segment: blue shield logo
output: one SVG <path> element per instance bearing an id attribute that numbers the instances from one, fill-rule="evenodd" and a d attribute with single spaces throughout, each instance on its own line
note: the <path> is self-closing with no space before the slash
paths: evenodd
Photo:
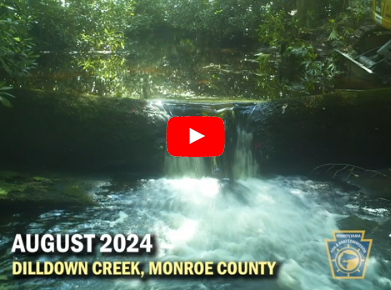
<path id="1" fill-rule="evenodd" d="M 346 230 L 348 231 L 333 231 L 334 240 L 326 240 L 326 247 L 329 259 L 329 261 L 333 278 L 338 279 L 363 279 L 365 276 L 367 261 L 369 257 L 372 244 L 372 239 L 364 239 L 365 231 Z"/>

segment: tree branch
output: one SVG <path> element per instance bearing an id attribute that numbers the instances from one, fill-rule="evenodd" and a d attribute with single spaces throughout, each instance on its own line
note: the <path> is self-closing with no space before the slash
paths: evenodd
<path id="1" fill-rule="evenodd" d="M 333 176 L 333 178 L 337 177 L 338 174 L 348 169 L 349 173 L 345 180 L 349 179 L 351 175 L 352 175 L 354 170 L 359 170 L 370 173 L 375 173 L 369 178 L 372 178 L 379 175 L 380 176 L 384 177 L 391 180 L 391 177 L 387 175 L 376 170 L 372 170 L 357 166 L 354 165 L 341 163 L 342 164 L 331 163 L 327 164 L 321 165 L 312 170 L 311 173 L 314 173 L 320 169 L 325 168 L 329 168 L 325 171 L 329 171 L 332 169 L 336 167 L 341 167 L 340 169 L 336 170 Z"/>

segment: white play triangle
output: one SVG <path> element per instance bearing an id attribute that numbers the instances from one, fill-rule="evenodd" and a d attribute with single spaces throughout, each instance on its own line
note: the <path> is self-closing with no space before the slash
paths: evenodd
<path id="1" fill-rule="evenodd" d="M 190 144 L 191 144 L 205 137 L 205 136 L 190 128 Z"/>

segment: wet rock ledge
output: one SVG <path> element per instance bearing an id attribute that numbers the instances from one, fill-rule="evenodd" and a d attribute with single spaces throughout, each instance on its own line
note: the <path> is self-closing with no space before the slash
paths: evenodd
<path id="1" fill-rule="evenodd" d="M 286 99 L 258 104 L 255 109 L 247 108 L 240 109 L 240 116 L 249 119 L 248 125 L 255 134 L 254 140 L 262 152 L 259 156 L 263 172 L 275 172 L 281 174 L 303 174 L 307 173 L 317 166 L 328 163 L 346 163 L 371 169 L 391 167 L 391 88 L 365 91 L 353 92 L 338 92 L 333 94 Z"/>
<path id="2" fill-rule="evenodd" d="M 16 98 L 12 99 L 13 109 L 0 106 L 1 167 L 20 166 L 51 170 L 63 169 L 80 170 L 125 170 L 143 174 L 163 174 L 163 165 L 166 152 L 165 141 L 166 127 L 169 116 L 184 115 L 219 115 L 226 119 L 227 127 L 227 140 L 235 140 L 236 127 L 241 127 L 247 131 L 254 133 L 253 156 L 259 160 L 263 173 L 291 174 L 306 173 L 316 166 L 326 163 L 351 163 L 358 166 L 378 168 L 391 166 L 391 89 L 356 92 L 337 92 L 333 94 L 285 99 L 263 102 L 190 102 L 185 104 L 179 101 L 161 104 L 151 101 L 74 95 L 65 93 L 24 90 L 16 90 L 12 92 Z M 227 142 L 223 159 L 232 160 L 234 142 Z M 224 110 L 230 114 L 220 114 Z"/>
<path id="3" fill-rule="evenodd" d="M 13 108 L 6 108 L 0 105 L 0 118 L 2 125 L 0 131 L 2 158 L 1 165 L 8 166 L 20 166 L 44 169 L 97 170 L 107 170 L 124 168 L 136 170 L 140 172 L 160 171 L 162 166 L 165 140 L 165 134 L 167 118 L 162 111 L 143 100 L 109 98 L 32 90 L 16 90 L 11 92 L 15 97 L 12 101 Z"/>

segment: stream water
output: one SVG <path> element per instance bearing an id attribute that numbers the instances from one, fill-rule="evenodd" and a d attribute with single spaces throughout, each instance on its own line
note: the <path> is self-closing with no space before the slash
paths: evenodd
<path id="1" fill-rule="evenodd" d="M 206 177 L 195 177 L 190 174 L 196 170 L 200 175 L 207 166 L 204 159 L 167 158 L 166 165 L 168 172 L 166 178 L 154 179 L 122 180 L 120 186 L 112 180 L 96 179 L 96 187 L 92 191 L 101 206 L 86 209 L 38 210 L 25 211 L 1 216 L 0 231 L 0 289 L 155 289 L 207 289 L 326 290 L 360 290 L 391 289 L 391 245 L 389 235 L 390 218 L 388 211 L 377 206 L 365 204 L 366 212 L 362 200 L 332 184 L 298 177 L 277 177 L 265 179 L 259 177 L 257 165 L 253 164 L 247 141 L 252 139 L 251 134 L 243 132 L 235 152 L 235 171 L 236 181 Z M 17 280 L 10 279 L 12 258 L 10 251 L 15 233 L 119 233 L 156 234 L 159 250 L 154 260 L 185 261 L 252 261 L 275 260 L 284 261 L 278 280 L 225 278 L 201 279 L 151 279 L 147 281 L 136 279 L 67 278 L 33 278 Z M 375 239 L 364 280 L 334 280 L 331 275 L 324 239 L 332 238 L 332 230 L 353 229 L 366 230 L 366 236 Z M 129 260 L 129 256 L 99 256 L 88 256 L 86 260 Z M 40 260 L 58 260 L 60 257 L 39 257 Z M 81 258 L 65 256 L 64 260 L 76 260 Z M 152 258 L 133 257 L 136 260 Z M 28 258 L 18 256 L 20 261 Z"/>

